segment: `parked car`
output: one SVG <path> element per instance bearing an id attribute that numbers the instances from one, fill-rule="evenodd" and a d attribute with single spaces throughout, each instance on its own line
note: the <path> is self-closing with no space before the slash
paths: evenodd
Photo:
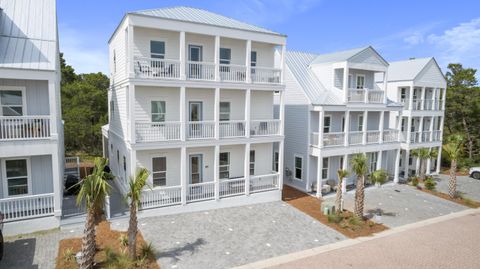
<path id="1" fill-rule="evenodd" d="M 480 167 L 472 167 L 471 169 L 470 167 L 469 174 L 470 176 L 475 179 L 480 180 Z"/>
<path id="2" fill-rule="evenodd" d="M 79 180 L 75 175 L 68 175 L 65 182 L 65 189 L 66 193 L 70 195 L 75 195 L 79 193 L 80 187 L 78 184 Z"/>
<path id="3" fill-rule="evenodd" d="M 3 230 L 3 223 L 4 217 L 3 213 L 0 212 L 0 261 L 1 261 L 3 257 L 4 247 Z"/>

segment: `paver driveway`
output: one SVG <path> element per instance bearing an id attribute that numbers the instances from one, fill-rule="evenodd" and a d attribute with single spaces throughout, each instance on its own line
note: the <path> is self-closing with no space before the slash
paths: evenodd
<path id="1" fill-rule="evenodd" d="M 190 268 L 203 269 L 228 268 L 272 257 L 344 240 L 344 236 L 283 202 L 274 202 L 255 205 L 167 216 L 146 218 L 139 221 L 139 227 L 146 240 L 153 243 L 158 252 L 157 257 L 161 268 Z"/>
<path id="2" fill-rule="evenodd" d="M 386 184 L 379 188 L 375 187 L 370 187 L 365 190 L 365 213 L 372 217 L 374 221 L 382 223 L 389 227 L 395 227 L 459 211 L 468 208 L 463 206 L 415 189 L 407 185 L 400 185 Z M 353 211 L 354 205 L 354 190 L 345 195 L 345 201 L 344 208 Z M 334 197 L 328 197 L 327 200 L 334 201 Z M 381 214 L 381 217 L 377 217 L 373 214 L 377 215 Z"/>
<path id="3" fill-rule="evenodd" d="M 467 197 L 476 201 L 480 201 L 480 181 L 467 176 L 457 176 L 457 191 L 458 191 Z M 448 186 L 449 176 L 441 174 L 434 177 L 437 183 L 437 190 L 444 193 L 448 193 Z"/>

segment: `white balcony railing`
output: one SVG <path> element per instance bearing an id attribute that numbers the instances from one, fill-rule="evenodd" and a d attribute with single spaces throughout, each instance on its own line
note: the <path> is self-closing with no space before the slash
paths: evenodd
<path id="1" fill-rule="evenodd" d="M 135 126 L 136 134 L 136 141 L 140 142 L 167 141 L 180 140 L 181 124 L 180 122 L 136 122 Z"/>
<path id="2" fill-rule="evenodd" d="M 50 116 L 22 116 L 16 117 L 4 116 L 0 118 L 0 141 L 11 140 L 39 139 L 43 139 L 50 138 Z"/>
<path id="3" fill-rule="evenodd" d="M 431 132 L 429 131 L 425 131 L 421 132 L 421 141 L 424 142 L 430 142 L 430 140 Z"/>
<path id="4" fill-rule="evenodd" d="M 213 182 L 203 182 L 205 183 L 189 184 L 187 190 L 187 197 L 186 201 L 189 202 L 193 202 L 207 200 L 214 199 L 215 195 L 215 183 Z"/>
<path id="5" fill-rule="evenodd" d="M 365 102 L 365 89 L 349 89 L 348 94 L 348 101 L 351 102 Z"/>
<path id="6" fill-rule="evenodd" d="M 400 131 L 391 129 L 389 130 L 384 130 L 383 133 L 383 142 L 385 143 L 394 142 L 398 142 L 399 140 L 399 132 Z"/>
<path id="7" fill-rule="evenodd" d="M 197 80 L 215 80 L 215 65 L 214 63 L 202 62 L 191 62 L 191 61 L 187 63 L 187 71 L 186 69 L 188 79 Z"/>
<path id="8" fill-rule="evenodd" d="M 410 137 L 410 143 L 419 143 L 420 141 L 421 136 L 421 132 L 415 131 L 413 132 L 411 132 Z"/>
<path id="9" fill-rule="evenodd" d="M 435 142 L 442 141 L 442 134 L 440 130 L 434 130 L 432 133 L 432 142 Z"/>
<path id="10" fill-rule="evenodd" d="M 252 122 L 251 120 L 250 130 L 250 134 L 253 136 L 260 136 L 275 135 L 279 135 L 280 133 L 280 120 L 253 120 Z"/>
<path id="11" fill-rule="evenodd" d="M 219 68 L 220 79 L 221 81 L 234 82 L 245 82 L 246 80 L 246 66 L 239 65 L 225 64 L 220 64 Z"/>
<path id="12" fill-rule="evenodd" d="M 19 197 L 9 198 L 0 199 L 0 211 L 4 214 L 5 222 L 46 216 L 54 214 L 54 193 L 49 193 L 50 194 L 31 195 Z"/>
<path id="13" fill-rule="evenodd" d="M 187 135 L 188 139 L 205 139 L 214 138 L 215 136 L 215 122 L 213 121 L 196 121 L 192 122 L 188 122 L 187 127 Z"/>
<path id="14" fill-rule="evenodd" d="M 374 90 L 365 88 L 363 89 L 349 89 L 348 92 L 348 102 L 357 103 L 370 103 L 375 104 L 384 102 L 384 91 L 380 90 Z"/>
<path id="15" fill-rule="evenodd" d="M 380 141 L 380 131 L 367 131 L 367 143 L 370 144 L 379 143 Z"/>
<path id="16" fill-rule="evenodd" d="M 383 103 L 384 101 L 384 92 L 380 90 L 369 90 L 367 91 L 368 97 L 368 103 Z"/>
<path id="17" fill-rule="evenodd" d="M 361 131 L 357 131 L 355 132 L 350 132 L 349 135 L 349 144 L 352 145 L 362 144 L 363 142 L 363 132 Z"/>
<path id="18" fill-rule="evenodd" d="M 338 132 L 334 133 L 324 133 L 323 138 L 323 146 L 327 147 L 336 146 L 343 146 L 345 142 L 345 133 L 343 132 Z"/>
<path id="19" fill-rule="evenodd" d="M 239 121 L 220 121 L 219 124 L 219 134 L 220 138 L 225 138 L 244 137 L 245 135 L 245 121 L 241 120 L 237 120 Z"/>
<path id="20" fill-rule="evenodd" d="M 319 138 L 319 133 L 315 132 L 312 132 L 310 138 L 310 144 L 314 146 L 318 146 Z"/>
<path id="21" fill-rule="evenodd" d="M 142 209 L 146 209 L 165 206 L 175 205 L 181 203 L 181 186 L 173 186 L 171 187 L 167 187 L 157 188 L 150 190 L 144 190 L 142 194 L 140 204 Z"/>
<path id="22" fill-rule="evenodd" d="M 271 174 L 255 176 L 251 176 L 250 180 L 250 184 L 249 188 L 251 193 L 270 190 L 274 189 L 278 189 L 278 173 L 274 173 L 276 174 Z"/>
<path id="23" fill-rule="evenodd" d="M 281 71 L 281 69 L 262 67 L 252 67 L 251 70 L 251 79 L 253 83 L 280 83 Z"/>
<path id="24" fill-rule="evenodd" d="M 180 61 L 178 60 L 166 59 L 152 58 L 136 56 L 134 58 L 134 67 L 136 76 L 140 78 L 157 78 L 162 79 L 169 78 L 176 79 L 180 78 Z"/>
<path id="25" fill-rule="evenodd" d="M 219 184 L 219 196 L 222 197 L 227 197 L 239 195 L 243 195 L 245 192 L 245 178 L 238 178 L 236 179 L 231 179 L 221 180 Z"/>

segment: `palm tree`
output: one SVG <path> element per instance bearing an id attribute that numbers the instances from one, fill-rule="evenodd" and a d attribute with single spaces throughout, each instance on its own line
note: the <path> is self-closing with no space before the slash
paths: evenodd
<path id="1" fill-rule="evenodd" d="M 130 206 L 130 217 L 128 231 L 128 246 L 129 256 L 132 260 L 136 259 L 136 240 L 138 229 L 137 214 L 137 210 L 140 205 L 143 188 L 147 185 L 147 180 L 150 174 L 146 168 L 138 168 L 136 174 L 134 178 L 130 178 L 129 185 L 129 191 L 126 196 L 129 200 Z"/>
<path id="2" fill-rule="evenodd" d="M 451 135 L 447 140 L 448 142 L 442 146 L 443 150 L 451 162 L 450 170 L 449 191 L 449 196 L 454 199 L 456 195 L 456 178 L 457 162 L 461 155 L 463 151 L 463 145 L 464 139 L 462 135 Z"/>
<path id="3" fill-rule="evenodd" d="M 337 171 L 338 181 L 336 192 L 335 207 L 335 208 L 337 211 L 337 213 L 340 213 L 342 210 L 341 206 L 342 194 L 342 183 L 343 179 L 347 177 L 349 174 L 350 173 L 346 170 L 340 169 Z"/>
<path id="4" fill-rule="evenodd" d="M 381 169 L 379 170 L 377 170 L 372 173 L 371 174 L 370 176 L 373 183 L 381 185 L 382 184 L 386 181 L 388 177 L 388 173 L 385 170 Z"/>
<path id="5" fill-rule="evenodd" d="M 96 242 L 95 225 L 98 220 L 97 215 L 102 209 L 105 202 L 105 199 L 110 190 L 110 186 L 106 180 L 111 176 L 107 173 L 103 171 L 107 163 L 107 160 L 103 158 L 95 158 L 94 163 L 95 165 L 92 174 L 87 176 L 79 182 L 80 190 L 77 197 L 77 205 L 81 205 L 85 202 L 87 213 L 84 231 L 82 241 L 80 267 L 80 269 L 89 269 L 93 268 L 94 259 L 96 247 Z"/>
<path id="6" fill-rule="evenodd" d="M 411 151 L 412 156 L 416 157 L 416 158 L 420 159 L 419 176 L 421 180 L 425 180 L 426 170 L 426 161 L 429 159 L 435 158 L 439 155 L 436 149 L 422 148 L 418 148 L 420 149 L 415 149 Z"/>
<path id="7" fill-rule="evenodd" d="M 355 174 L 357 178 L 356 181 L 355 202 L 354 213 L 359 218 L 363 219 L 364 197 L 364 187 L 365 175 L 367 174 L 368 170 L 367 162 L 367 158 L 365 154 L 356 154 L 351 161 L 352 170 Z"/>

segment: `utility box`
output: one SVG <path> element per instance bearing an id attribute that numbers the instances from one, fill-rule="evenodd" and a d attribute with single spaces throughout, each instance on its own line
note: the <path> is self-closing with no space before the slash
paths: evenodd
<path id="1" fill-rule="evenodd" d="M 321 205 L 321 210 L 325 216 L 326 215 L 327 215 L 335 213 L 335 205 L 333 203 L 329 202 L 322 202 Z"/>

